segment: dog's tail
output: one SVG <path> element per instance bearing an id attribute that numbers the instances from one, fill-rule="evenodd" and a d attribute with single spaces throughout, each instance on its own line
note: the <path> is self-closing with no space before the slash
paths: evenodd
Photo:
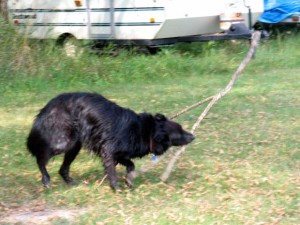
<path id="1" fill-rule="evenodd" d="M 38 156 L 36 155 L 41 154 L 42 149 L 45 144 L 45 141 L 42 139 L 40 134 L 36 130 L 32 129 L 27 139 L 27 148 L 30 153 L 34 156 Z"/>
<path id="2" fill-rule="evenodd" d="M 35 148 L 36 150 L 36 144 L 35 144 L 33 132 L 31 131 L 28 137 L 27 136 L 27 141 L 26 145 L 27 143 L 27 148 L 30 153 L 34 156 L 36 155 L 35 152 L 36 154 Z"/>

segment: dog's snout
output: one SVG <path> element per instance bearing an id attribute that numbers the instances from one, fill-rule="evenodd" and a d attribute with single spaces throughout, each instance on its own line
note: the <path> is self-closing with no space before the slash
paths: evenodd
<path id="1" fill-rule="evenodd" d="M 192 142 L 195 138 L 195 136 L 193 134 L 189 133 L 186 135 L 186 139 L 188 143 Z"/>
<path id="2" fill-rule="evenodd" d="M 189 138 L 190 138 L 190 141 L 192 141 L 196 138 L 195 137 L 192 133 Z"/>
<path id="3" fill-rule="evenodd" d="M 192 142 L 195 138 L 196 137 L 192 134 L 190 138 Z"/>

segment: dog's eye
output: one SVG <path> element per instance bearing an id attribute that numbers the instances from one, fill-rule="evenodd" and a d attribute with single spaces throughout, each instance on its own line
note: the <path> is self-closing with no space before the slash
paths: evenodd
<path id="1" fill-rule="evenodd" d="M 161 121 L 166 121 L 166 117 L 164 115 L 160 114 L 156 114 L 154 118 L 156 119 L 154 120 Z"/>

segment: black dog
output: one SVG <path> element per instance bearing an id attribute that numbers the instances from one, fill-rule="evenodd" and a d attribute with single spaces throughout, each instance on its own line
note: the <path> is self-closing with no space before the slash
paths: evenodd
<path id="1" fill-rule="evenodd" d="M 36 158 L 38 166 L 42 174 L 42 181 L 45 187 L 50 187 L 50 177 L 46 169 L 46 164 L 50 158 L 61 153 L 65 153 L 64 160 L 59 172 L 66 183 L 72 183 L 73 179 L 69 175 L 69 171 L 70 165 L 77 155 L 82 146 L 102 157 L 103 164 L 110 182 L 110 186 L 114 189 L 119 189 L 115 168 L 116 164 L 119 163 L 127 167 L 126 183 L 128 187 L 132 187 L 134 164 L 130 159 L 138 157 L 142 157 L 150 153 L 157 155 L 163 154 L 169 147 L 185 145 L 191 142 L 195 138 L 192 134 L 182 129 L 179 124 L 168 119 L 164 116 L 160 114 L 153 115 L 146 113 L 137 114 L 131 110 L 123 108 L 95 93 L 66 93 L 60 95 L 53 99 L 40 111 L 35 120 L 27 141 L 27 146 L 29 150 Z"/>

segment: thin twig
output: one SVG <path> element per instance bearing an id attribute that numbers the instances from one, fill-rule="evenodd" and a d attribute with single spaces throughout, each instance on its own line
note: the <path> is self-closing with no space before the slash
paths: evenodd
<path id="1" fill-rule="evenodd" d="M 211 100 L 214 96 L 211 96 L 207 98 L 198 102 L 193 105 L 186 108 L 180 111 L 171 117 L 169 118 L 172 119 L 173 119 L 193 109 Z"/>
<path id="2" fill-rule="evenodd" d="M 175 150 L 175 148 L 173 148 L 167 151 L 167 152 L 160 156 L 156 156 L 156 158 L 157 159 L 153 160 L 145 165 L 143 165 L 140 169 L 138 174 L 137 172 L 137 176 L 141 175 L 141 174 L 146 172 L 151 169 L 155 167 L 156 165 L 157 164 L 166 158 L 170 155 L 174 154 Z"/>
<path id="3" fill-rule="evenodd" d="M 165 154 L 161 156 L 156 158 L 156 160 L 153 160 L 149 163 L 145 165 L 140 168 L 140 172 L 143 173 L 147 172 L 148 170 L 154 167 L 155 167 L 155 165 L 164 159 L 167 155 L 168 154 Z"/>
<path id="4" fill-rule="evenodd" d="M 100 187 L 107 177 L 107 173 L 97 185 L 96 188 Z"/>
<path id="5" fill-rule="evenodd" d="M 251 46 L 246 56 L 236 71 L 233 75 L 232 78 L 226 87 L 221 91 L 215 95 L 213 97 L 211 101 L 202 113 L 198 118 L 193 127 L 191 131 L 194 135 L 196 129 L 200 124 L 201 122 L 210 110 L 214 104 L 215 104 L 224 96 L 231 91 L 232 88 L 243 71 L 248 63 L 249 63 L 254 56 L 255 55 L 255 51 L 259 42 L 261 36 L 261 32 L 257 31 L 253 33 L 252 39 Z M 187 146 L 183 146 L 180 150 L 176 152 L 172 159 L 169 162 L 165 171 L 164 172 L 161 176 L 161 180 L 165 182 L 169 177 L 172 171 L 176 161 L 177 161 L 181 154 L 185 151 L 186 147 Z"/>

